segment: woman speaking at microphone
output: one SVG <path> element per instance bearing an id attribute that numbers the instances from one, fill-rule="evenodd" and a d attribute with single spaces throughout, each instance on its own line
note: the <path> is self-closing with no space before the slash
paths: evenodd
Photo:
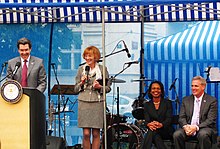
<path id="1" fill-rule="evenodd" d="M 102 83 L 103 79 L 103 66 L 99 64 L 98 63 L 101 54 L 98 48 L 94 46 L 89 46 L 84 50 L 83 55 L 82 55 L 86 62 L 86 63 L 78 68 L 78 71 L 75 79 L 76 83 L 75 87 L 75 91 L 79 93 L 78 98 L 78 127 L 83 128 L 83 149 L 99 149 L 100 147 L 100 129 L 102 129 L 104 125 L 104 115 L 103 88 Z M 110 85 L 111 87 L 111 85 L 110 81 L 106 81 L 106 84 L 105 88 L 106 92 L 107 93 L 111 91 Z M 109 74 L 106 67 L 105 70 L 105 78 L 106 80 L 109 78 Z M 92 133 L 92 142 L 90 141 L 91 135 Z"/>

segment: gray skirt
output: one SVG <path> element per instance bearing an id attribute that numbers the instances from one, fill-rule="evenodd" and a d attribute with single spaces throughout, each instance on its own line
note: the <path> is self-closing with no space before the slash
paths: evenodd
<path id="1" fill-rule="evenodd" d="M 83 128 L 97 128 L 102 129 L 104 125 L 103 119 L 104 121 L 104 115 L 103 111 L 104 107 L 104 102 L 87 102 L 78 100 L 78 127 Z"/>

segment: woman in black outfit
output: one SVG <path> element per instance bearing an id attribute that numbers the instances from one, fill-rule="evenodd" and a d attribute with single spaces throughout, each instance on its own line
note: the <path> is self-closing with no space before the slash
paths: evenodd
<path id="1" fill-rule="evenodd" d="M 166 148 L 164 144 L 163 139 L 168 139 L 172 138 L 172 133 L 173 135 L 174 130 L 171 123 L 172 121 L 172 112 L 173 112 L 172 108 L 172 104 L 170 100 L 168 100 L 164 99 L 164 88 L 163 84 L 159 81 L 154 81 L 150 84 L 148 92 L 148 96 L 151 100 L 145 103 L 144 104 L 144 113 L 145 123 L 148 129 L 148 132 L 144 134 L 144 139 L 141 146 L 142 149 L 151 149 L 152 143 L 158 148 L 156 149 L 164 149 Z"/>

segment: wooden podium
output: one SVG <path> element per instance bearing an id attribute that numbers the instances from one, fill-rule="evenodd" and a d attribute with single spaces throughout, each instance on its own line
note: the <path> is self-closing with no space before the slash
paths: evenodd
<path id="1" fill-rule="evenodd" d="M 19 102 L 14 104 L 7 102 L 3 99 L 1 95 L 0 96 L 0 149 L 46 149 L 46 121 L 45 110 L 46 112 L 45 105 L 45 96 L 41 92 L 36 89 L 23 89 L 23 96 Z"/>

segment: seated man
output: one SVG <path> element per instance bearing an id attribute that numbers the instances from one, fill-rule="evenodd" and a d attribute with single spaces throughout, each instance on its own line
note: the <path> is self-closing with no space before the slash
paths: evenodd
<path id="1" fill-rule="evenodd" d="M 192 95 L 183 98 L 179 116 L 179 119 L 180 129 L 176 130 L 173 135 L 175 149 L 185 149 L 185 141 L 188 139 L 197 139 L 199 143 L 198 144 L 200 148 L 201 149 L 210 149 L 211 147 L 212 137 L 216 134 L 217 134 L 216 122 L 217 116 L 217 99 L 205 93 L 206 84 L 206 80 L 200 76 L 197 76 L 192 79 L 191 89 L 192 91 Z"/>

